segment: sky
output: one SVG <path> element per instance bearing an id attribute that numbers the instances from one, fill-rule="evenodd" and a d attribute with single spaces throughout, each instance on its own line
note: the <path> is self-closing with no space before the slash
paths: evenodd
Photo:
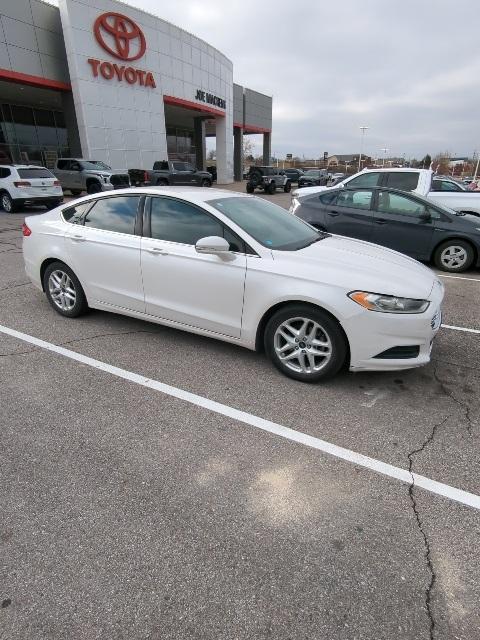
<path id="1" fill-rule="evenodd" d="M 480 2 L 476 0 L 344 0 L 336 3 L 317 0 L 302 3 L 284 0 L 129 0 L 128 4 L 150 12 L 204 39 L 232 60 L 235 82 L 273 96 L 272 153 L 282 159 L 288 152 L 300 157 L 319 158 L 326 150 L 330 155 L 356 153 L 360 150 L 361 126 L 369 127 L 365 134 L 363 152 L 375 158 L 385 155 L 411 158 L 448 151 L 453 156 L 470 156 L 480 148 L 480 51 L 477 43 L 480 30 Z M 256 151 L 260 151 L 259 136 L 254 137 Z"/>

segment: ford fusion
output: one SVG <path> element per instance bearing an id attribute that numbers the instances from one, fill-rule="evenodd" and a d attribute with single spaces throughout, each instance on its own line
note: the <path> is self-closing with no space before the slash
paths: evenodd
<path id="1" fill-rule="evenodd" d="M 318 230 L 274 204 L 258 197 L 211 189 L 151 188 L 119 190 L 112 194 L 92 195 L 38 216 L 27 217 L 23 227 L 23 251 L 27 274 L 37 287 L 44 291 L 51 306 L 60 314 L 72 319 L 92 308 L 115 312 L 230 342 L 254 350 L 263 350 L 282 373 L 301 381 L 313 382 L 333 377 L 344 365 L 353 371 L 400 370 L 429 363 L 432 341 L 441 323 L 442 285 L 431 270 L 403 254 L 362 241 L 333 235 Z"/>

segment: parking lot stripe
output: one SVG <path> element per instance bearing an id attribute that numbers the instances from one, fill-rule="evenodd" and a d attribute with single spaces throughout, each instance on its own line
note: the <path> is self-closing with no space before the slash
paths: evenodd
<path id="1" fill-rule="evenodd" d="M 440 326 L 443 328 L 459 331 L 477 334 L 480 334 L 480 330 L 462 327 L 455 326 L 443 324 Z"/>
<path id="2" fill-rule="evenodd" d="M 0 325 L 0 332 L 93 368 L 181 400 L 289 440 L 318 450 L 338 458 L 408 484 L 414 483 L 414 485 L 433 493 L 474 508 L 480 510 L 480 496 L 462 490 L 378 460 L 262 418 L 209 399 L 109 364 L 7 327 Z"/>
<path id="3" fill-rule="evenodd" d="M 467 280 L 469 281 L 480 282 L 480 278 L 473 278 L 456 276 L 446 275 L 441 274 L 437 274 L 439 277 L 453 279 Z"/>

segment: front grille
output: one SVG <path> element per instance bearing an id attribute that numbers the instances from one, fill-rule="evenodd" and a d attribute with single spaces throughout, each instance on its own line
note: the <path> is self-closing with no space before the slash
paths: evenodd
<path id="1" fill-rule="evenodd" d="M 420 347 L 417 345 L 413 345 L 411 346 L 397 346 L 384 351 L 374 357 L 377 359 L 408 359 L 417 358 L 419 355 Z"/>
<path id="2" fill-rule="evenodd" d="M 130 186 L 130 183 L 128 174 L 114 174 L 110 176 L 110 181 L 113 186 L 117 188 L 124 188 Z"/>

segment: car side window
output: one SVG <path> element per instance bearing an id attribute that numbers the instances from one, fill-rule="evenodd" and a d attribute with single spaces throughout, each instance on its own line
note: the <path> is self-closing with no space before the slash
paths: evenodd
<path id="1" fill-rule="evenodd" d="M 83 224 L 82 218 L 85 213 L 91 205 L 91 201 L 86 201 L 88 202 L 78 204 L 67 208 L 62 211 L 62 215 L 65 221 L 74 224 Z"/>
<path id="2" fill-rule="evenodd" d="M 8 168 L 1 168 L 0 171 L 0 178 L 6 178 L 10 176 L 11 174 L 11 170 Z"/>
<path id="3" fill-rule="evenodd" d="M 68 170 L 70 165 L 70 161 L 68 160 L 58 160 L 57 163 L 57 169 L 62 170 Z"/>
<path id="4" fill-rule="evenodd" d="M 432 183 L 432 191 L 444 191 L 451 192 L 462 191 L 462 189 L 452 181 L 434 179 Z"/>
<path id="5" fill-rule="evenodd" d="M 116 196 L 97 200 L 84 219 L 84 225 L 87 227 L 127 234 L 134 234 L 135 224 L 140 197 L 138 196 Z"/>
<path id="6" fill-rule="evenodd" d="M 223 237 L 223 225 L 205 212 L 188 203 L 171 198 L 154 197 L 151 201 L 151 237 L 156 239 L 184 244 L 193 245 L 201 238 L 211 236 L 218 236 Z"/>
<path id="7" fill-rule="evenodd" d="M 390 188 L 397 189 L 405 191 L 413 191 L 418 186 L 419 174 L 415 172 L 392 172 L 387 174 L 387 178 L 385 186 L 387 186 Z"/>
<path id="8" fill-rule="evenodd" d="M 377 211 L 388 214 L 400 214 L 418 218 L 427 211 L 424 204 L 418 201 L 399 194 L 380 191 L 378 195 L 378 202 Z"/>
<path id="9" fill-rule="evenodd" d="M 320 195 L 319 198 L 320 202 L 324 205 L 332 205 L 334 204 L 337 197 L 338 192 L 334 191 L 336 192 L 327 192 Z"/>
<path id="10" fill-rule="evenodd" d="M 379 185 L 380 179 L 381 174 L 378 172 L 369 172 L 359 176 L 347 182 L 348 187 L 374 187 Z"/>
<path id="11" fill-rule="evenodd" d="M 372 195 L 372 191 L 363 189 L 361 190 L 352 190 L 346 189 L 339 192 L 336 202 L 336 206 L 341 207 L 345 207 L 369 210 L 371 206 Z"/>
<path id="12" fill-rule="evenodd" d="M 231 251 L 239 253 L 246 253 L 246 247 L 244 241 L 242 240 L 235 234 L 229 229 L 227 227 L 223 227 L 223 236 L 229 243 L 230 252 Z"/>

